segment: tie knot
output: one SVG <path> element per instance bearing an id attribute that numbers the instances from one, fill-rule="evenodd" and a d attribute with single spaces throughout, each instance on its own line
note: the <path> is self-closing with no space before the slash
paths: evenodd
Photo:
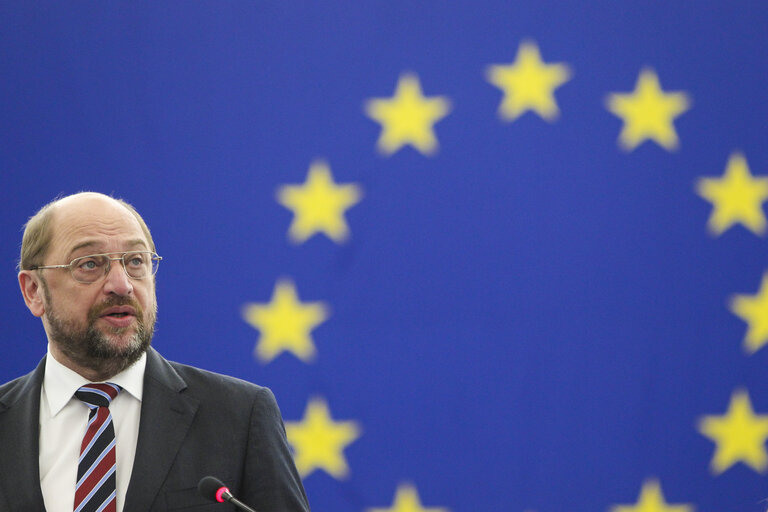
<path id="1" fill-rule="evenodd" d="M 78 389 L 75 393 L 76 397 L 90 407 L 109 407 L 110 403 L 118 394 L 122 388 L 116 384 L 108 383 L 100 383 L 96 384 L 87 384 Z"/>

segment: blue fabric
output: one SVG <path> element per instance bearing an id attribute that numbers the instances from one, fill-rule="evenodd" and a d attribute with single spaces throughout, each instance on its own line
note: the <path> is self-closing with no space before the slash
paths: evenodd
<path id="1" fill-rule="evenodd" d="M 326 412 L 347 443 L 338 451 L 346 465 L 308 470 L 303 479 L 313 510 L 342 512 L 387 509 L 415 489 L 422 507 L 457 511 L 584 512 L 636 505 L 658 485 L 668 506 L 687 504 L 701 511 L 759 512 L 765 509 L 768 482 L 759 462 L 716 463 L 718 444 L 709 435 L 734 403 L 749 401 L 757 423 L 768 414 L 768 349 L 749 347 L 745 298 L 759 297 L 766 266 L 766 232 L 743 221 L 718 229 L 706 179 L 720 179 L 741 156 L 756 180 L 768 177 L 766 90 L 768 5 L 763 2 L 552 2 L 466 1 L 312 2 L 262 0 L 222 2 L 6 2 L 0 5 L 0 222 L 2 383 L 30 371 L 46 350 L 41 322 L 26 310 L 13 275 L 25 220 L 58 194 L 89 190 L 112 193 L 133 203 L 151 228 L 162 262 L 156 277 L 159 313 L 154 345 L 168 358 L 273 388 L 289 431 Z M 527 43 L 535 44 L 543 64 L 562 65 L 567 79 L 552 90 L 557 116 L 528 109 L 513 120 L 499 112 L 506 93 L 490 81 L 495 66 L 510 66 Z M 391 100 L 402 77 L 417 77 L 422 94 L 445 114 L 432 125 L 436 146 L 382 146 L 382 123 L 374 119 L 375 100 Z M 300 241 L 289 196 L 323 162 L 354 204 L 345 210 L 346 236 L 317 232 Z M 619 106 L 651 72 L 681 112 L 669 117 L 674 134 L 633 144 Z M 311 350 L 301 357 L 288 349 L 268 356 L 262 331 L 251 324 L 278 295 L 309 307 Z M 759 200 L 752 213 L 766 215 Z"/>

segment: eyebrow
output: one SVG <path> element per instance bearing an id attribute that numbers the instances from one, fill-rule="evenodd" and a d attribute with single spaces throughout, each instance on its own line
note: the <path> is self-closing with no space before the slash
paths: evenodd
<path id="1" fill-rule="evenodd" d="M 86 240 L 76 245 L 69 251 L 68 256 L 70 256 L 77 251 L 83 248 L 97 246 L 103 242 L 95 240 Z M 143 248 L 148 248 L 146 242 L 141 239 L 131 239 L 125 245 L 132 248 L 140 245 L 145 247 Z M 121 251 L 114 251 L 117 252 L 123 252 Z"/>

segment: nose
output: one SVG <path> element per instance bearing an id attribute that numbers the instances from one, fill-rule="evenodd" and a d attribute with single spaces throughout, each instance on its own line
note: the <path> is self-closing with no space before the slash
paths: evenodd
<path id="1" fill-rule="evenodd" d="M 113 294 L 121 296 L 126 296 L 132 294 L 133 289 L 133 285 L 132 281 L 125 271 L 125 270 L 120 259 L 110 261 L 109 271 L 105 279 L 104 286 L 104 292 L 108 294 Z"/>

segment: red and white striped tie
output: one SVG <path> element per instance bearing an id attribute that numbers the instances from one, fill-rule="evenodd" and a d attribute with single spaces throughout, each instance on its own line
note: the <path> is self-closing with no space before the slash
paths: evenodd
<path id="1" fill-rule="evenodd" d="M 121 390 L 120 386 L 109 383 L 84 385 L 75 392 L 75 396 L 86 404 L 90 409 L 88 426 L 81 445 L 74 504 L 74 512 L 116 512 L 116 456 L 114 427 L 108 406 Z"/>

